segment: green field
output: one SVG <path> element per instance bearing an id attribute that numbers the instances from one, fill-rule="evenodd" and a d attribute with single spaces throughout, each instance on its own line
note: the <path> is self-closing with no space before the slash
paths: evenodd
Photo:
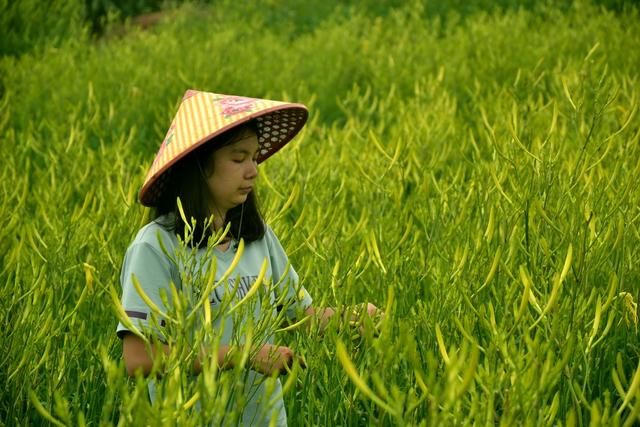
<path id="1" fill-rule="evenodd" d="M 167 396 L 152 407 L 147 398 L 145 378 L 128 379 L 121 360 L 121 343 L 115 334 L 120 267 L 127 247 L 149 212 L 136 202 L 137 192 L 186 89 L 301 102 L 310 108 L 310 120 L 300 136 L 261 167 L 258 188 L 264 215 L 279 236 L 304 284 L 319 306 L 347 307 L 369 300 L 387 312 L 377 337 L 370 322 L 359 339 L 351 327 L 334 322 L 321 339 L 316 333 L 281 332 L 278 339 L 305 356 L 309 368 L 289 377 L 285 399 L 290 425 L 608 425 L 634 426 L 640 424 L 640 111 L 640 11 L 634 3 L 610 2 L 394 2 L 267 1 L 167 7 L 160 23 L 143 31 L 109 14 L 100 34 L 92 33 L 82 17 L 83 2 L 0 2 L 3 37 L 0 66 L 0 251 L 0 425 L 85 425 L 202 424 L 201 414 L 218 410 L 243 374 L 239 369 L 208 375 L 192 385 L 187 380 L 188 353 L 175 354 L 161 381 Z M 193 412 L 196 399 L 204 410 Z"/>

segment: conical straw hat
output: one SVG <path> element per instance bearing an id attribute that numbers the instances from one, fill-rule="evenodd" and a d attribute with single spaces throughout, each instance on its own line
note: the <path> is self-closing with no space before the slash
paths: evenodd
<path id="1" fill-rule="evenodd" d="M 308 111 L 304 105 L 299 104 L 189 90 L 185 94 L 179 108 L 140 190 L 139 195 L 140 202 L 147 206 L 156 206 L 168 178 L 171 166 L 195 149 L 220 134 L 238 125 L 254 119 L 257 125 L 259 148 L 258 163 L 265 160 L 281 148 L 295 136 L 307 121 Z"/>

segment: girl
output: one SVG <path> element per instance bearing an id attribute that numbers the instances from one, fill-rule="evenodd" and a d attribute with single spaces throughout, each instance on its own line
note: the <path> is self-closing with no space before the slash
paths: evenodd
<path id="1" fill-rule="evenodd" d="M 188 288 L 190 283 L 184 283 L 187 267 L 179 255 L 186 250 L 181 240 L 188 235 L 197 260 L 196 269 L 206 270 L 215 265 L 215 286 L 206 298 L 212 312 L 226 311 L 211 324 L 220 338 L 216 355 L 201 351 L 194 365 L 194 374 L 201 372 L 203 358 L 213 358 L 221 368 L 233 368 L 243 335 L 238 333 L 242 322 L 256 323 L 265 316 L 280 317 L 283 312 L 290 321 L 305 315 L 316 317 L 321 329 L 335 312 L 332 308 L 316 309 L 308 292 L 299 285 L 298 275 L 289 265 L 287 255 L 274 233 L 263 221 L 258 209 L 254 189 L 258 172 L 257 165 L 272 155 L 293 138 L 306 122 L 308 112 L 304 105 L 194 91 L 186 93 L 139 193 L 141 203 L 155 209 L 155 219 L 141 229 L 127 251 L 121 272 L 122 305 L 128 318 L 118 324 L 117 332 L 123 341 L 123 357 L 129 376 L 140 370 L 145 376 L 151 372 L 156 354 L 133 329 L 145 329 L 158 337 L 166 354 L 171 351 L 165 331 L 165 319 L 157 319 L 153 311 L 167 313 L 171 308 L 172 283 L 178 289 Z M 246 400 L 241 420 L 242 425 L 265 425 L 272 421 L 286 426 L 286 418 L 279 380 L 273 390 L 267 391 L 262 377 L 277 374 L 292 366 L 296 358 L 292 348 L 275 345 L 272 335 L 268 335 L 252 352 L 248 365 Z M 262 277 L 272 285 L 269 297 L 257 299 L 250 313 L 240 321 L 227 313 L 229 299 L 242 300 L 263 271 Z M 222 277 L 230 268 L 241 245 L 243 250 L 230 275 Z M 155 401 L 156 383 L 149 381 L 150 400 Z M 368 303 L 367 312 L 371 315 L 376 312 L 376 307 Z M 221 232 L 226 229 L 225 238 L 220 238 Z"/>

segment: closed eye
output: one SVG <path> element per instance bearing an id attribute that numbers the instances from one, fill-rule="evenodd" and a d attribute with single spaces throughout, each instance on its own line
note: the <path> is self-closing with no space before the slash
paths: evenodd
<path id="1" fill-rule="evenodd" d="M 258 156 L 254 156 L 256 157 L 247 157 L 240 159 L 241 158 L 236 159 L 232 159 L 233 162 L 239 164 L 241 164 L 247 160 L 249 160 L 254 163 L 257 163 L 258 161 Z"/>
<path id="2" fill-rule="evenodd" d="M 242 148 L 234 148 L 231 153 L 240 156 L 244 158 L 246 156 L 251 156 L 251 157 L 255 156 L 257 157 L 259 153 L 257 147 L 254 151 L 254 149 L 249 150 Z"/>

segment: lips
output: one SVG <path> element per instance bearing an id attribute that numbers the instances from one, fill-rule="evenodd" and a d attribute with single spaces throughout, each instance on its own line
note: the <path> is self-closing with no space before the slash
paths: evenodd
<path id="1" fill-rule="evenodd" d="M 243 193 L 248 193 L 252 191 L 252 187 L 250 186 L 248 187 L 242 187 L 238 190 Z"/>

